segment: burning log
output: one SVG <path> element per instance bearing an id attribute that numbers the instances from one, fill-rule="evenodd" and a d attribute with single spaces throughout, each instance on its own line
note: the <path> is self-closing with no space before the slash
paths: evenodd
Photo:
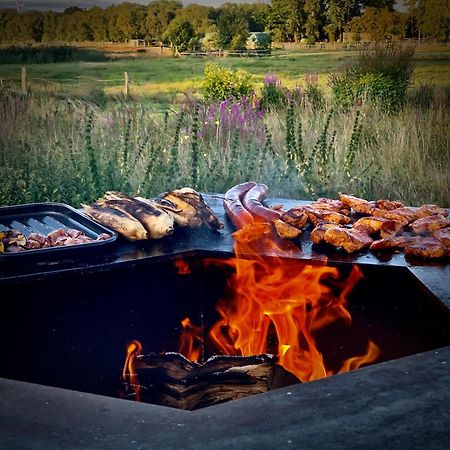
<path id="1" fill-rule="evenodd" d="M 166 353 L 162 354 L 150 354 L 138 356 L 135 361 L 133 381 L 124 381 L 125 389 L 129 394 L 125 398 L 138 394 L 140 401 L 188 410 L 193 410 L 260 393 L 301 382 L 296 377 L 277 364 L 274 356 L 266 354 L 248 357 L 236 356 L 214 356 L 210 358 L 202 365 L 189 360 L 179 353 Z"/>

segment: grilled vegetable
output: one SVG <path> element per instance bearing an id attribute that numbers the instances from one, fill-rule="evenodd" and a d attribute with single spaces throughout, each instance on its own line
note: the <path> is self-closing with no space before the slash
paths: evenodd
<path id="1" fill-rule="evenodd" d="M 131 240 L 139 240 L 146 239 L 148 236 L 147 232 L 143 225 L 136 219 L 132 216 L 120 210 L 112 208 L 104 207 L 95 204 L 91 206 L 82 205 L 86 214 L 88 215 L 98 222 L 106 226 L 111 228 L 123 236 Z"/>
<path id="2" fill-rule="evenodd" d="M 103 198 L 97 201 L 98 205 L 116 209 L 130 215 L 139 221 L 143 225 L 147 232 L 149 237 L 153 239 L 159 239 L 172 233 L 174 229 L 174 219 L 171 214 L 165 211 L 155 202 L 148 201 L 144 202 L 139 199 L 129 197 L 124 194 L 116 192 L 107 192 Z"/>

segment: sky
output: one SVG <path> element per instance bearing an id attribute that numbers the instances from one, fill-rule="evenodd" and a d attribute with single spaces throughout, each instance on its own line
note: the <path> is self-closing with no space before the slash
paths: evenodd
<path id="1" fill-rule="evenodd" d="M 126 0 L 17 0 L 20 4 L 23 10 L 50 10 L 61 11 L 67 7 L 72 6 L 78 6 L 82 8 L 88 8 L 94 6 L 105 7 L 125 1 Z M 193 3 L 201 4 L 211 6 L 219 6 L 228 1 L 234 3 L 270 3 L 270 0 L 182 0 L 182 4 L 187 5 Z M 7 8 L 16 8 L 16 0 L 0 0 L 0 9 Z M 149 4 L 151 0 L 127 0 L 133 3 Z"/>
<path id="2" fill-rule="evenodd" d="M 93 6 L 107 7 L 113 4 L 121 3 L 125 0 L 18 0 L 22 6 L 22 10 L 28 10 L 32 9 L 37 10 L 53 10 L 60 11 L 70 6 L 78 6 L 82 8 L 87 8 Z M 226 0 L 184 0 L 181 2 L 185 5 L 192 3 L 201 4 L 211 6 L 218 6 L 228 1 Z M 0 0 L 0 8 L 16 8 L 15 0 Z M 269 3 L 271 0 L 227 0 L 236 3 Z M 152 0 L 129 0 L 130 2 L 135 3 L 148 4 Z"/>

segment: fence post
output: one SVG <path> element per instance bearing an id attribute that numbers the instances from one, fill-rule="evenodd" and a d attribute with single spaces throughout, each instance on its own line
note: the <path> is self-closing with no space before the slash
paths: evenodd
<path id="1" fill-rule="evenodd" d="M 124 93 L 127 98 L 129 94 L 129 83 L 128 72 L 124 72 Z"/>
<path id="2" fill-rule="evenodd" d="M 21 67 L 21 90 L 23 94 L 26 94 L 27 92 L 27 71 L 26 67 Z"/>

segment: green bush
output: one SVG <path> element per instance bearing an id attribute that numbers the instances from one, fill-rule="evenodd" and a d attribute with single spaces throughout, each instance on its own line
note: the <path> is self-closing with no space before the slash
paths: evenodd
<path id="1" fill-rule="evenodd" d="M 224 100 L 230 97 L 237 98 L 242 98 L 243 96 L 247 96 L 253 91 L 253 84 L 251 80 L 251 76 L 244 71 L 241 70 L 235 71 L 210 63 L 208 63 L 205 68 L 205 78 L 203 87 L 205 99 L 208 100 Z"/>
<path id="2" fill-rule="evenodd" d="M 342 74 L 333 74 L 328 81 L 332 90 L 335 103 L 346 108 L 366 100 L 389 113 L 399 110 L 405 102 L 407 91 L 413 72 L 413 63 L 414 47 L 403 48 L 395 44 L 378 46 L 362 51 L 354 62 L 348 66 Z"/>

